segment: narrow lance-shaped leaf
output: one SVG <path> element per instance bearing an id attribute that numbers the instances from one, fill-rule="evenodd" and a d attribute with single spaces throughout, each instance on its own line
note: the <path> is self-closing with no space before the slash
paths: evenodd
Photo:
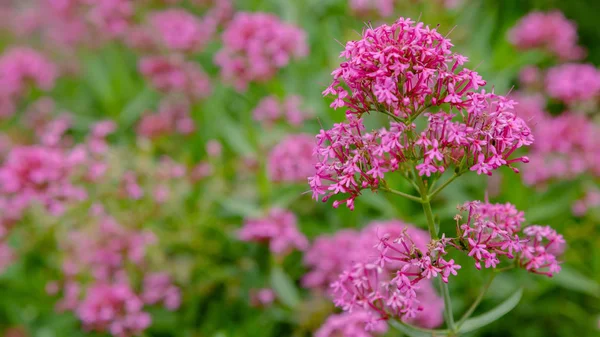
<path id="1" fill-rule="evenodd" d="M 523 289 L 521 288 L 518 290 L 506 300 L 493 309 L 485 313 L 475 317 L 466 320 L 459 330 L 460 333 L 465 333 L 473 331 L 485 326 L 497 320 L 512 310 L 519 302 L 522 296 Z"/>
<path id="2" fill-rule="evenodd" d="M 387 321 L 392 327 L 406 335 L 410 337 L 444 337 L 449 336 L 448 330 L 436 330 L 424 329 L 420 328 L 401 322 L 394 320 Z"/>
<path id="3" fill-rule="evenodd" d="M 297 290 L 291 279 L 289 277 L 280 267 L 274 266 L 271 272 L 271 285 L 273 289 L 277 295 L 279 300 L 288 307 L 293 308 L 297 306 L 300 302 L 300 298 Z"/>

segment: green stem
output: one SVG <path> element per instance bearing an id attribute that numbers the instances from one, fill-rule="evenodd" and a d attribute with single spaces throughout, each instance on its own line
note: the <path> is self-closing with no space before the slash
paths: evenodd
<path id="1" fill-rule="evenodd" d="M 435 225 L 433 213 L 429 200 L 425 197 L 421 199 L 421 202 L 423 206 L 423 210 L 426 217 L 429 231 L 431 238 L 437 240 L 438 238 L 437 232 L 435 229 Z"/>
<path id="2" fill-rule="evenodd" d="M 473 303 L 460 319 L 457 324 L 458 329 L 461 329 L 460 328 L 464 323 L 473 313 L 482 300 L 487 291 L 492 283 L 494 279 L 497 274 L 496 272 L 493 272 L 484 286 L 476 299 Z"/>
<path id="3" fill-rule="evenodd" d="M 454 175 L 445 182 L 431 193 L 428 197 L 428 199 L 432 200 L 438 194 L 448 185 L 453 181 L 460 176 L 460 174 L 454 173 Z"/>
<path id="4" fill-rule="evenodd" d="M 452 331 L 458 335 L 458 329 L 454 321 L 452 308 L 450 295 L 449 291 L 448 286 L 439 276 L 438 278 L 440 288 L 444 301 L 444 315 L 448 329 Z"/>
<path id="5" fill-rule="evenodd" d="M 454 321 L 450 295 L 448 287 L 446 283 L 445 283 L 439 278 L 440 289 L 442 296 L 444 300 L 444 315 L 447 327 L 450 331 L 457 332 L 456 326 Z M 430 203 L 430 200 L 427 195 L 427 189 L 424 184 L 420 181 L 421 195 L 423 208 L 427 221 L 430 234 L 433 240 L 437 240 L 438 238 L 437 231 L 436 231 L 433 213 Z"/>
<path id="6" fill-rule="evenodd" d="M 393 194 L 401 196 L 413 201 L 420 203 L 422 202 L 422 199 L 418 197 L 399 191 L 386 187 L 381 187 L 382 190 Z"/>

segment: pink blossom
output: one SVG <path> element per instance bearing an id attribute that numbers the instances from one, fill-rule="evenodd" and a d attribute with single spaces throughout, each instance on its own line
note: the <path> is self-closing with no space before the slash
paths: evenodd
<path id="1" fill-rule="evenodd" d="M 483 261 L 485 268 L 495 268 L 500 262 L 499 258 L 504 256 L 508 258 L 517 260 L 518 265 L 531 272 L 551 276 L 561 270 L 556 256 L 562 253 L 564 242 L 563 237 L 547 226 L 534 225 L 521 229 L 521 224 L 524 220 L 523 213 L 516 210 L 512 204 L 498 204 L 482 203 L 477 201 L 467 203 L 460 208 L 468 211 L 468 217 L 465 223 L 459 224 L 462 245 L 468 249 L 468 255 L 473 258 L 478 269 L 482 268 Z M 462 218 L 458 217 L 458 221 Z"/>
<path id="2" fill-rule="evenodd" d="M 305 57 L 308 51 L 305 34 L 301 29 L 281 21 L 275 15 L 264 13 L 237 12 L 222 35 L 223 47 L 215 56 L 215 62 L 221 69 L 221 75 L 225 81 L 232 83 L 238 91 L 245 91 L 249 82 L 265 82 L 274 77 L 278 70 L 288 65 L 292 59 Z"/>
<path id="3" fill-rule="evenodd" d="M 25 87 L 30 81 L 43 90 L 51 90 L 54 86 L 58 73 L 56 66 L 40 53 L 27 47 L 12 47 L 4 52 L 0 57 L 0 94 L 8 96 L 20 96 L 24 93 Z"/>
<path id="4" fill-rule="evenodd" d="M 596 99 L 600 93 L 600 71 L 594 66 L 590 64 L 585 64 L 565 63 L 549 69 L 546 75 L 545 82 L 545 87 L 547 92 L 550 97 L 564 101 L 566 103 L 571 103 Z"/>
<path id="5" fill-rule="evenodd" d="M 155 139 L 174 134 L 188 135 L 196 130 L 195 122 L 190 115 L 190 108 L 189 103 L 185 100 L 164 99 L 160 103 L 157 113 L 148 112 L 143 115 L 137 126 L 137 132 L 140 136 L 151 139 Z"/>
<path id="6" fill-rule="evenodd" d="M 126 32 L 130 25 L 135 11 L 134 6 L 134 2 L 131 0 L 81 0 L 91 6 L 90 7 L 87 14 L 89 19 L 99 30 L 112 36 L 121 36 Z"/>
<path id="7" fill-rule="evenodd" d="M 284 121 L 293 126 L 300 126 L 309 117 L 309 113 L 305 111 L 301 108 L 301 97 L 293 95 L 281 100 L 274 96 L 267 96 L 260 101 L 253 111 L 253 118 L 267 127 L 269 127 L 277 121 Z"/>
<path id="8" fill-rule="evenodd" d="M 119 337 L 128 337 L 138 335 L 151 324 L 151 316 L 146 312 L 142 311 L 143 306 L 143 302 L 133 291 L 130 287 L 125 284 L 109 284 L 99 283 L 92 286 L 88 289 L 87 295 L 83 300 L 77 310 L 77 316 L 82 321 L 84 328 L 91 331 L 108 332 L 114 336 Z"/>
<path id="9" fill-rule="evenodd" d="M 350 312 L 346 312 L 339 314 L 334 314 L 330 315 L 320 328 L 314 334 L 315 337 L 333 337 L 337 336 L 352 337 L 370 337 L 383 334 L 387 331 L 388 328 L 386 323 L 373 317 L 373 315 L 367 311 L 361 310 Z M 365 331 L 368 324 L 369 330 Z"/>
<path id="10" fill-rule="evenodd" d="M 267 169 L 270 180 L 276 182 L 305 182 L 308 177 L 314 174 L 314 167 L 313 150 L 315 141 L 313 136 L 306 134 L 298 134 L 296 135 L 289 135 L 276 145 L 271 151 L 268 156 L 268 164 Z"/>
<path id="11" fill-rule="evenodd" d="M 335 284 L 344 277 L 352 277 L 352 270 L 364 272 L 369 275 L 365 281 L 369 283 L 372 277 L 378 278 L 382 283 L 381 290 L 378 294 L 384 301 L 390 303 L 385 305 L 391 307 L 406 306 L 414 311 L 409 316 L 404 317 L 404 321 L 413 323 L 423 327 L 432 328 L 440 325 L 443 321 L 442 313 L 443 301 L 436 293 L 428 280 L 421 278 L 420 288 L 410 286 L 411 297 L 417 296 L 419 304 L 412 307 L 412 300 L 395 303 L 400 298 L 405 298 L 400 292 L 390 291 L 388 286 L 395 283 L 396 271 L 412 264 L 409 259 L 401 260 L 404 255 L 396 256 L 391 254 L 395 250 L 406 252 L 416 249 L 426 251 L 430 238 L 427 232 L 413 227 L 400 221 L 388 221 L 384 222 L 372 222 L 361 232 L 346 230 L 341 231 L 331 237 L 323 236 L 316 239 L 312 246 L 305 254 L 304 263 L 310 268 L 310 272 L 303 277 L 303 286 L 315 289 L 324 289 L 331 284 Z M 332 295 L 336 304 L 346 311 L 352 309 L 369 309 L 374 321 L 387 318 L 389 316 L 381 306 L 376 305 L 377 309 L 367 305 L 371 301 L 377 301 L 378 297 L 369 300 L 365 293 L 364 302 L 353 303 L 344 301 L 356 294 L 352 287 L 339 291 L 334 287 Z M 406 243 L 398 248 L 381 250 L 387 242 L 403 236 L 410 237 Z M 375 283 L 371 283 L 369 288 L 376 293 L 378 288 Z M 397 312 L 395 308 L 392 312 Z"/>
<path id="12" fill-rule="evenodd" d="M 200 100 L 205 98 L 211 93 L 211 85 L 209 79 L 197 63 L 184 61 L 176 57 L 152 56 L 148 56 L 140 60 L 139 65 L 139 70 L 149 81 L 154 88 L 163 93 L 181 93 L 194 100 Z"/>
<path id="13" fill-rule="evenodd" d="M 355 13 L 361 15 L 368 15 L 371 11 L 382 17 L 387 17 L 392 15 L 394 10 L 394 4 L 395 0 L 350 0 L 349 3 L 351 10 Z"/>
<path id="14" fill-rule="evenodd" d="M 252 289 L 250 292 L 250 300 L 252 305 L 259 307 L 267 307 L 271 305 L 275 301 L 276 297 L 275 293 L 272 289 L 268 288 L 262 288 L 260 289 Z"/>
<path id="15" fill-rule="evenodd" d="M 560 11 L 542 12 L 534 11 L 519 20 L 513 28 L 509 32 L 509 41 L 518 48 L 524 50 L 541 48 L 564 60 L 575 60 L 583 58 L 585 54 L 584 49 L 577 45 L 577 28 L 574 22 L 568 20 Z"/>
<path id="16" fill-rule="evenodd" d="M 272 208 L 265 217 L 246 219 L 244 224 L 238 234 L 240 240 L 251 242 L 263 242 L 268 243 L 271 251 L 276 254 L 285 254 L 289 252 L 293 249 L 304 250 L 308 247 L 308 242 L 304 235 L 298 231 L 296 215 L 286 210 L 278 208 Z"/>
<path id="17" fill-rule="evenodd" d="M 149 14 L 149 23 L 157 34 L 161 44 L 170 50 L 174 51 L 193 52 L 201 50 L 213 35 L 214 27 L 205 23 L 201 19 L 190 13 L 182 9 L 169 9 L 162 11 Z"/>
<path id="18" fill-rule="evenodd" d="M 333 202 L 334 208 L 344 202 L 350 209 L 363 189 L 376 190 L 385 185 L 385 175 L 399 170 L 403 175 L 416 169 L 419 175 L 434 179 L 449 169 L 475 171 L 479 174 L 488 174 L 504 165 L 518 172 L 512 163 L 529 161 L 526 157 L 510 158 L 516 150 L 533 142 L 531 131 L 525 122 L 514 111 L 515 101 L 478 88 L 486 83 L 477 73 L 461 66 L 468 60 L 460 54 L 452 53 L 450 41 L 435 30 L 401 17 L 392 25 L 365 29 L 361 40 L 348 42 L 340 56 L 346 60 L 332 73 L 334 81 L 323 94 L 337 96 L 331 107 L 345 109 L 346 120 L 320 132 L 315 150 L 317 159 L 315 176 L 308 178 L 315 200 L 327 201 L 330 197 L 340 194 L 342 198 Z M 384 113 L 391 118 L 388 126 L 374 130 L 367 130 L 364 126 L 362 116 L 372 112 Z M 424 129 L 418 129 L 413 120 L 422 115 L 429 121 Z M 432 112 L 428 110 L 443 105 L 450 111 Z"/>
<path id="19" fill-rule="evenodd" d="M 148 274 L 144 277 L 143 286 L 141 297 L 145 304 L 154 305 L 159 303 L 163 303 L 166 309 L 173 310 L 178 309 L 181 303 L 181 294 L 179 288 L 173 284 L 169 275 L 161 272 L 162 273 L 154 273 Z"/>
<path id="20" fill-rule="evenodd" d="M 33 203 L 41 203 L 51 214 L 59 214 L 63 212 L 65 205 L 69 202 L 85 200 L 87 192 L 82 188 L 75 185 L 72 180 L 78 165 L 82 164 L 82 159 L 75 150 L 70 152 L 42 146 L 21 146 L 13 148 L 0 168 L 0 209 L 2 209 L 2 218 L 15 220 L 20 218 L 23 211 Z"/>

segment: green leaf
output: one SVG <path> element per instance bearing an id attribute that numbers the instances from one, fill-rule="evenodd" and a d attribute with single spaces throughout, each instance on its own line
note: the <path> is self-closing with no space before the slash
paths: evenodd
<path id="1" fill-rule="evenodd" d="M 222 132 L 223 140 L 228 143 L 232 150 L 238 154 L 242 156 L 251 154 L 255 153 L 247 134 L 240 126 L 239 124 L 233 122 L 230 118 L 223 116 L 219 122 L 220 124 L 220 131 Z"/>
<path id="2" fill-rule="evenodd" d="M 600 285 L 577 271 L 568 267 L 563 267 L 561 271 L 554 276 L 550 279 L 566 289 L 576 291 L 596 297 L 600 297 Z"/>
<path id="3" fill-rule="evenodd" d="M 440 337 L 449 336 L 448 331 L 446 330 L 434 330 L 424 329 L 409 325 L 405 323 L 394 320 L 389 320 L 388 323 L 397 330 L 410 337 Z"/>
<path id="4" fill-rule="evenodd" d="M 229 213 L 233 215 L 245 217 L 249 216 L 254 217 L 259 217 L 262 213 L 259 207 L 251 202 L 247 200 L 231 198 L 223 198 L 216 201 Z"/>
<path id="5" fill-rule="evenodd" d="M 299 304 L 300 300 L 299 294 L 297 289 L 292 281 L 288 275 L 279 267 L 275 265 L 271 272 L 271 285 L 273 289 L 282 303 L 291 308 L 295 308 Z"/>
<path id="6" fill-rule="evenodd" d="M 153 105 L 155 100 L 154 98 L 155 94 L 150 88 L 146 87 L 135 96 L 135 98 L 128 103 L 121 112 L 119 118 L 123 126 L 128 127 L 134 124 L 137 119 L 147 110 L 151 109 Z"/>
<path id="7" fill-rule="evenodd" d="M 499 305 L 493 309 L 485 313 L 475 317 L 466 320 L 459 330 L 461 333 L 465 333 L 473 331 L 485 326 L 497 320 L 512 310 L 519 302 L 521 298 L 523 293 L 523 289 L 519 288 L 513 295 Z"/>

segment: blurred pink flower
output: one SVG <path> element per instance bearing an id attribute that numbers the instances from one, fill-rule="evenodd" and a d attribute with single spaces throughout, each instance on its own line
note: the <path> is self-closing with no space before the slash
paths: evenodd
<path id="1" fill-rule="evenodd" d="M 308 112 L 304 111 L 301 107 L 301 96 L 291 95 L 282 100 L 279 99 L 275 96 L 268 96 L 262 99 L 254 109 L 252 113 L 254 119 L 262 123 L 265 127 L 269 127 L 277 121 L 282 121 L 296 127 L 301 126 L 304 121 L 310 116 Z"/>
<path id="2" fill-rule="evenodd" d="M 145 304 L 154 305 L 161 303 L 169 310 L 174 310 L 178 309 L 181 303 L 181 294 L 179 288 L 173 284 L 169 275 L 165 273 L 153 273 L 145 275 L 143 283 L 143 288 L 141 297 Z"/>
<path id="3" fill-rule="evenodd" d="M 148 327 L 151 323 L 151 316 L 146 312 L 142 311 L 143 307 L 143 302 L 133 291 L 127 284 L 115 284 L 97 283 L 89 288 L 85 297 L 77 309 L 76 314 L 83 324 L 85 329 L 90 331 L 107 332 L 116 337 L 129 337 L 138 335 Z"/>
<path id="4" fill-rule="evenodd" d="M 243 226 L 238 233 L 239 240 L 253 242 L 267 242 L 272 253 L 280 255 L 289 253 L 292 249 L 305 250 L 308 246 L 308 242 L 305 236 L 298 231 L 296 216 L 289 211 L 278 208 L 272 208 L 265 217 L 246 219 Z"/>
<path id="5" fill-rule="evenodd" d="M 550 68 L 547 72 L 545 80 L 545 87 L 547 92 L 550 97 L 561 100 L 566 103 L 572 103 L 590 100 L 598 99 L 600 92 L 600 71 L 594 65 L 588 64 L 583 64 L 567 63 Z"/>
<path id="6" fill-rule="evenodd" d="M 141 59 L 139 63 L 139 70 L 149 81 L 151 85 L 159 91 L 165 93 L 181 93 L 194 100 L 198 100 L 206 98 L 211 93 L 211 87 L 210 80 L 198 64 L 191 62 L 184 61 L 177 57 L 153 56 L 148 56 Z"/>
<path id="7" fill-rule="evenodd" d="M 541 48 L 546 50 L 551 53 L 564 60 L 576 60 L 585 57 L 585 50 L 581 47 L 577 45 L 577 28 L 574 22 L 569 20 L 559 11 L 544 12 L 534 11 L 519 20 L 513 28 L 508 32 L 509 41 L 519 48 L 524 50 Z"/>
<path id="8" fill-rule="evenodd" d="M 143 115 L 137 126 L 136 130 L 139 135 L 150 139 L 154 139 L 174 134 L 179 134 L 186 135 L 194 132 L 196 128 L 194 120 L 191 118 L 189 109 L 190 109 L 189 103 L 185 100 L 164 99 L 159 105 L 158 112 L 154 113 L 147 113 Z"/>
<path id="9" fill-rule="evenodd" d="M 278 70 L 288 65 L 291 59 L 305 57 L 308 52 L 305 32 L 295 26 L 282 22 L 274 14 L 260 13 L 237 12 L 222 35 L 223 47 L 215 56 L 215 62 L 221 69 L 221 75 L 225 81 L 232 83 L 238 91 L 245 91 L 249 82 L 265 82 L 273 78 Z"/>
<path id="10" fill-rule="evenodd" d="M 58 215 L 63 211 L 66 203 L 73 201 L 80 201 L 85 199 L 87 195 L 86 190 L 73 184 L 72 179 L 77 167 L 82 164 L 85 159 L 78 151 L 65 151 L 58 149 L 41 146 L 18 146 L 13 148 L 0 168 L 0 208 L 2 212 L 2 218 L 9 219 L 19 219 L 23 211 L 33 203 L 39 202 L 52 214 Z"/>
<path id="11" fill-rule="evenodd" d="M 314 165 L 316 160 L 313 156 L 313 150 L 316 142 L 314 136 L 306 134 L 297 134 L 288 136 L 279 142 L 271 151 L 268 156 L 268 164 L 267 168 L 269 177 L 271 181 L 292 183 L 297 182 L 306 182 L 309 176 L 314 175 L 315 171 Z"/>
<path id="12" fill-rule="evenodd" d="M 10 96 L 21 96 L 24 92 L 26 85 L 30 81 L 43 90 L 51 90 L 54 86 L 58 73 L 56 66 L 40 53 L 28 47 L 11 47 L 0 56 L 0 94 Z"/>
<path id="13" fill-rule="evenodd" d="M 367 311 L 361 310 L 356 310 L 356 311 L 330 315 L 320 328 L 315 332 L 314 337 L 335 337 L 339 336 L 348 337 L 370 337 L 383 334 L 388 331 L 387 323 L 373 316 L 373 314 Z M 369 327 L 368 332 L 366 328 L 367 324 Z"/>
<path id="14" fill-rule="evenodd" d="M 163 46 L 172 51 L 193 52 L 199 51 L 209 40 L 213 35 L 215 27 L 207 24 L 194 15 L 182 9 L 168 9 L 163 11 L 151 13 L 149 17 L 150 24 L 154 30 L 158 34 L 158 38 Z"/>

